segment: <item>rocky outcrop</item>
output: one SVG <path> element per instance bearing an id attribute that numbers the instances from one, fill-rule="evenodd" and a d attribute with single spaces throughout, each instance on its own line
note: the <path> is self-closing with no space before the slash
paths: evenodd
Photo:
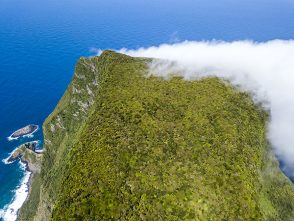
<path id="1" fill-rule="evenodd" d="M 85 123 L 88 118 L 89 112 L 91 112 L 95 102 L 96 92 L 99 85 L 100 67 L 99 69 L 97 63 L 99 59 L 95 57 L 90 59 L 84 58 L 80 59 L 76 67 L 72 81 L 56 108 L 53 113 L 51 113 L 43 124 L 44 144 L 44 154 L 40 176 L 36 176 L 31 180 L 36 185 L 32 185 L 28 198 L 26 202 L 20 211 L 19 220 L 37 220 L 35 221 L 49 220 L 54 206 L 55 197 L 58 197 L 58 191 L 60 188 L 59 182 L 55 182 L 55 180 L 60 180 L 60 175 L 64 169 L 63 165 L 65 161 L 67 154 L 78 136 Z M 35 181 L 39 177 L 41 182 Z"/>
<path id="2" fill-rule="evenodd" d="M 23 136 L 28 135 L 35 132 L 38 128 L 38 126 L 36 125 L 31 124 L 29 125 L 28 125 L 22 128 L 17 130 L 14 132 L 13 133 L 13 134 L 9 137 L 13 139 Z"/>
<path id="3" fill-rule="evenodd" d="M 28 170 L 34 173 L 38 172 L 39 174 L 41 167 L 40 163 L 41 163 L 42 154 L 41 152 L 36 150 L 36 149 L 38 142 L 39 141 L 31 141 L 33 142 L 28 142 L 21 145 L 15 150 L 12 152 L 10 156 L 7 160 L 8 163 L 14 162 L 16 160 L 20 160 L 27 165 L 27 170 Z"/>

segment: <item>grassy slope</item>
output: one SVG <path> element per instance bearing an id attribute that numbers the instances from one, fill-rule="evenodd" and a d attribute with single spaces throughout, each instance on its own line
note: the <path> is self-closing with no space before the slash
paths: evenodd
<path id="1" fill-rule="evenodd" d="M 61 180 L 63 177 L 65 162 L 72 145 L 76 142 L 86 119 L 93 106 L 93 99 L 95 96 L 95 89 L 97 86 L 97 82 L 98 74 L 93 63 L 96 59 L 89 60 L 87 59 L 81 58 L 78 63 L 72 81 L 53 113 L 44 121 L 43 129 L 45 140 L 44 151 L 44 157 L 41 174 L 37 179 L 32 181 L 32 191 L 28 199 L 20 211 L 20 220 L 35 220 L 39 221 L 44 220 L 48 220 L 52 211 L 52 208 L 57 196 L 58 191 L 62 185 Z M 37 181 L 40 176 L 41 182 Z"/>
<path id="2" fill-rule="evenodd" d="M 167 81 L 159 78 L 142 76 L 147 71 L 146 60 L 129 57 L 111 52 L 105 52 L 102 56 L 86 60 L 81 60 L 75 71 L 87 76 L 86 80 L 76 76 L 57 108 L 45 123 L 46 152 L 41 179 L 43 195 L 38 203 L 37 220 L 47 219 L 53 208 L 52 220 L 294 220 L 294 186 L 280 171 L 274 157 L 270 155 L 265 135 L 266 129 L 267 114 L 255 106 L 248 95 L 237 91 L 229 85 L 216 78 L 210 78 L 197 81 L 185 81 L 177 77 Z M 96 101 L 75 121 L 72 114 L 81 109 L 86 105 L 78 105 L 77 100 L 91 100 Z M 99 85 L 93 85 L 94 96 L 90 96 L 87 87 L 95 77 Z M 51 124 L 57 125 L 61 120 L 63 125 L 57 130 L 51 130 Z M 73 85 L 85 89 L 79 93 L 73 89 Z M 44 212 L 46 201 L 48 209 Z"/>

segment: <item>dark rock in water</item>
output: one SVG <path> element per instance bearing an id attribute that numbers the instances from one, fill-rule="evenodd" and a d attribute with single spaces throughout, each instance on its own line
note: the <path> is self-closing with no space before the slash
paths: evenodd
<path id="1" fill-rule="evenodd" d="M 35 141 L 31 142 L 28 142 L 24 144 L 23 144 L 26 148 L 31 150 L 35 152 L 37 144 L 37 142 Z"/>
<path id="2" fill-rule="evenodd" d="M 38 141 L 30 141 L 32 142 L 28 142 L 21 145 L 16 149 L 13 152 L 7 160 L 7 162 L 11 163 L 15 161 L 15 160 L 19 160 L 26 165 L 26 170 L 30 171 L 33 173 L 40 173 L 41 164 L 42 156 L 42 152 L 38 151 L 38 152 L 36 152 L 37 150 L 36 149 L 38 145 Z"/>
<path id="3" fill-rule="evenodd" d="M 16 160 L 20 159 L 22 156 L 25 150 L 25 148 L 21 147 L 17 149 L 10 155 L 10 156 L 7 161 L 10 163 L 15 161 Z"/>
<path id="4" fill-rule="evenodd" d="M 25 151 L 28 149 L 34 152 L 36 151 L 36 146 L 37 148 L 38 141 L 30 141 L 32 142 L 28 142 L 21 145 L 11 154 L 7 161 L 10 162 L 12 162 L 18 159 L 21 159 Z"/>
<path id="5" fill-rule="evenodd" d="M 28 125 L 20 129 L 19 129 L 13 133 L 10 137 L 12 138 L 16 138 L 30 134 L 35 132 L 38 128 L 38 126 L 36 125 L 31 124 L 29 125 Z"/>

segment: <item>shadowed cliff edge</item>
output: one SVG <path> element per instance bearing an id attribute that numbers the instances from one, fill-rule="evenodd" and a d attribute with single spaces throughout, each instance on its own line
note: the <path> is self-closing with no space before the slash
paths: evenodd
<path id="1" fill-rule="evenodd" d="M 195 81 L 185 81 L 175 73 L 167 80 L 150 75 L 148 65 L 151 59 L 135 58 L 105 50 L 100 56 L 89 58 L 82 58 L 78 61 L 72 81 L 53 113 L 44 121 L 44 150 L 42 162 L 41 173 L 33 177 L 29 197 L 20 211 L 19 220 L 183 220 L 294 220 L 294 187 L 290 180 L 281 172 L 277 161 L 266 138 L 268 113 L 254 103 L 249 95 L 233 87 L 226 81 L 216 78 L 206 78 Z"/>

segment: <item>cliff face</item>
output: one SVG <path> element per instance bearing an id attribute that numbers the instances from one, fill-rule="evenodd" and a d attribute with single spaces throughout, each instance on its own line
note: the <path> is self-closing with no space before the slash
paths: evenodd
<path id="1" fill-rule="evenodd" d="M 96 66 L 95 62 L 99 60 L 98 58 L 88 59 L 81 58 L 78 63 L 72 80 L 65 93 L 54 111 L 46 120 L 43 125 L 44 139 L 44 159 L 42 165 L 42 173 L 34 175 L 31 192 L 28 199 L 25 203 L 20 212 L 20 220 L 49 220 L 55 202 L 58 195 L 58 192 L 62 184 L 62 179 L 64 175 L 65 166 L 68 161 L 68 154 L 74 144 L 79 138 L 80 132 L 84 126 L 92 107 L 94 103 L 95 93 L 98 87 L 99 70 Z"/>
<path id="2" fill-rule="evenodd" d="M 19 159 L 27 165 L 27 169 L 33 173 L 33 175 L 35 174 L 39 174 L 41 169 L 42 156 L 42 152 L 38 151 L 35 151 L 38 144 L 38 141 L 31 141 L 33 142 L 28 142 L 21 145 L 14 151 L 8 159 L 7 161 L 10 162 L 12 162 Z"/>
<path id="3" fill-rule="evenodd" d="M 88 59 L 83 58 L 78 62 L 73 79 L 67 90 L 55 110 L 44 123 L 45 147 L 41 175 L 34 177 L 31 194 L 20 212 L 20 220 L 187 220 L 294 220 L 294 186 L 279 170 L 277 161 L 271 154 L 266 138 L 266 130 L 267 114 L 254 104 L 247 94 L 237 91 L 227 83 L 215 78 L 209 78 L 196 81 L 185 81 L 178 77 L 167 80 L 155 77 L 148 77 L 148 59 L 133 58 L 106 50 L 101 56 Z"/>

